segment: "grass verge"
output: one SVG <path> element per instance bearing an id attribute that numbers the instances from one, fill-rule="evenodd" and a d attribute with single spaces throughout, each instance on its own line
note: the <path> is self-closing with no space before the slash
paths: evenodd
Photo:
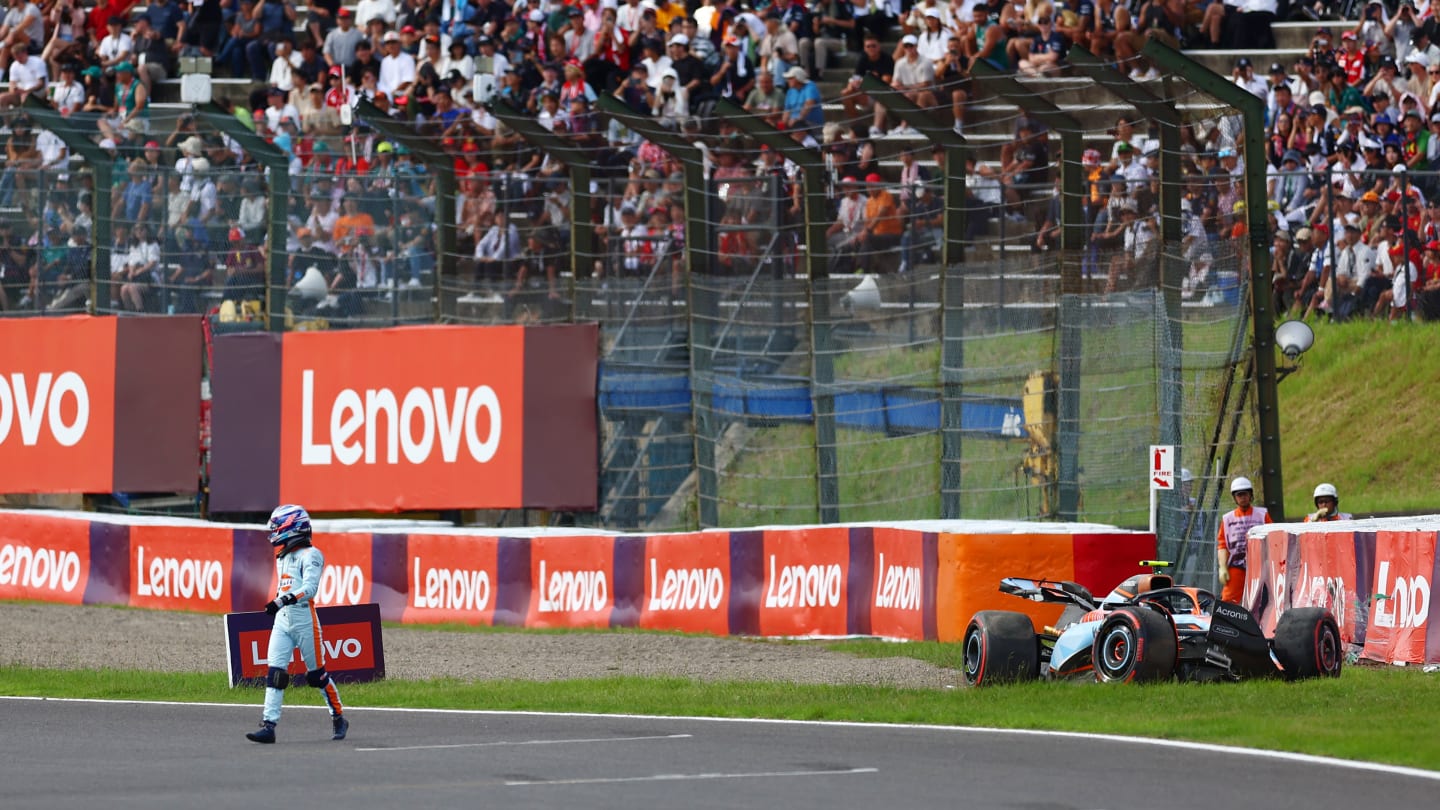
<path id="1" fill-rule="evenodd" d="M 1440 740 L 1433 732 L 1433 707 L 1440 698 L 1440 680 L 1411 669 L 1349 668 L 1341 679 L 1290 684 L 1274 681 L 1205 686 L 1173 684 L 1135 687 L 1037 683 L 983 690 L 926 690 L 852 686 L 820 686 L 779 683 L 710 683 L 679 679 L 618 678 L 549 682 L 390 681 L 343 686 L 346 702 L 353 706 L 559 711 L 915 723 L 1110 733 L 1207 742 L 1339 757 L 1440 770 Z M 260 704 L 259 689 L 227 689 L 222 673 L 162 673 L 131 671 L 62 671 L 0 667 L 0 693 L 12 695 Z M 320 705 L 318 693 L 301 687 L 286 697 L 291 705 Z M 848 651 L 881 656 L 886 652 L 863 644 L 845 646 Z M 917 653 L 925 658 L 948 655 L 941 644 Z"/>

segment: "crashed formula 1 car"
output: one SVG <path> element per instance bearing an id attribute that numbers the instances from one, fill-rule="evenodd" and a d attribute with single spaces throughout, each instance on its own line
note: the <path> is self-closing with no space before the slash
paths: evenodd
<path id="1" fill-rule="evenodd" d="M 1169 575 L 1157 573 L 1132 576 L 1098 602 L 1087 589 L 1073 582 L 1012 578 L 1001 581 L 1000 592 L 1035 601 L 1066 605 L 1057 623 L 1037 633 L 1029 615 L 1010 611 L 980 611 L 968 624 L 963 643 L 963 678 L 971 686 L 1035 679 L 1096 680 L 1102 682 L 1225 681 L 1274 676 L 1289 680 L 1339 676 L 1343 661 L 1343 648 L 1336 618 L 1325 608 L 1291 608 L 1280 617 L 1273 637 L 1267 638 L 1252 613 L 1241 605 L 1221 601 L 1212 592 L 1192 587 L 1176 587 Z M 1169 563 L 1143 562 L 1158 569 Z"/>

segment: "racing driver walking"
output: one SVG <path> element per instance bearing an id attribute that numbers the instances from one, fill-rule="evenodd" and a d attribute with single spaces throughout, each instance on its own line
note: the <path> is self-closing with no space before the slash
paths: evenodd
<path id="1" fill-rule="evenodd" d="M 306 668 L 305 676 L 309 685 L 322 690 L 332 718 L 333 740 L 344 740 L 349 727 L 335 683 L 326 671 L 320 625 L 313 605 L 325 564 L 323 554 L 311 544 L 312 526 L 306 510 L 296 505 L 283 505 L 273 510 L 269 523 L 269 542 L 276 550 L 278 585 L 276 598 L 265 605 L 266 612 L 275 617 L 269 641 L 264 708 L 260 728 L 245 735 L 251 741 L 268 744 L 276 741 L 275 728 L 280 719 L 285 688 L 289 682 L 288 665 L 297 646 Z"/>

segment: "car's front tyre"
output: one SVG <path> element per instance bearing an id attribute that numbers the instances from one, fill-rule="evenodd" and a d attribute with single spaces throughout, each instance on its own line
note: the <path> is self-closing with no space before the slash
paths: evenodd
<path id="1" fill-rule="evenodd" d="M 1167 618 L 1157 611 L 1148 608 L 1127 606 L 1118 608 L 1106 617 L 1095 636 L 1092 648 L 1092 662 L 1097 681 L 1127 683 L 1169 680 L 1175 671 L 1178 644 L 1175 630 Z"/>

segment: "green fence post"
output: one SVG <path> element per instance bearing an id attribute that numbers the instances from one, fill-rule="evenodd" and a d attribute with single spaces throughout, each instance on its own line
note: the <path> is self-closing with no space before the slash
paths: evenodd
<path id="1" fill-rule="evenodd" d="M 1262 484 L 1265 505 L 1275 520 L 1284 521 L 1283 476 L 1274 345 L 1275 316 L 1271 294 L 1271 265 L 1264 152 L 1264 108 L 1256 96 L 1157 40 L 1149 39 L 1141 52 L 1163 71 L 1182 76 L 1195 87 L 1237 110 L 1244 123 L 1243 140 L 1245 165 L 1247 232 L 1249 248 L 1254 357 L 1259 415 Z"/>
<path id="2" fill-rule="evenodd" d="M 269 251 L 266 290 L 267 295 L 266 310 L 268 331 L 281 332 L 285 330 L 286 298 L 288 289 L 286 251 L 288 224 L 287 220 L 290 189 L 289 159 L 283 152 L 242 124 L 234 115 L 212 101 L 197 108 L 198 115 L 209 124 L 233 139 L 248 153 L 269 170 L 270 191 L 267 209 Z"/>
<path id="3" fill-rule="evenodd" d="M 590 187 L 591 175 L 590 154 L 568 142 L 565 138 L 546 129 L 534 118 L 520 111 L 501 98 L 491 103 L 491 111 L 498 120 L 515 130 L 526 141 L 564 162 L 568 170 L 571 187 L 571 260 L 572 278 L 576 279 L 592 273 L 593 269 L 589 260 L 582 262 L 582 258 L 593 255 L 593 230 Z"/>
<path id="4" fill-rule="evenodd" d="M 1079 512 L 1079 443 L 1081 362 L 1082 340 L 1080 324 L 1082 286 L 1080 256 L 1085 244 L 1085 226 L 1083 212 L 1084 181 L 1082 161 L 1084 132 L 1078 121 L 1047 100 L 1039 97 L 1011 76 L 998 71 L 983 60 L 977 60 L 972 67 L 972 76 L 977 84 L 1006 101 L 1019 107 L 1046 126 L 1060 134 L 1061 142 L 1061 284 L 1058 419 L 1058 517 L 1063 520 L 1077 520 Z"/>
<path id="5" fill-rule="evenodd" d="M 715 454 L 718 426 L 713 418 L 712 395 L 708 384 L 700 384 L 701 377 L 713 371 L 715 348 L 712 344 L 712 326 L 718 315 L 715 297 L 707 291 L 697 290 L 690 279 L 698 264 L 697 257 L 709 255 L 713 252 L 713 229 L 707 213 L 706 187 L 703 153 L 680 134 L 662 127 L 652 118 L 638 115 L 622 102 L 609 94 L 600 94 L 596 104 L 600 111 L 668 152 L 681 162 L 685 176 L 685 239 L 686 281 L 690 309 L 689 326 L 689 344 L 694 452 L 697 480 L 698 521 L 702 528 L 719 526 L 718 503 L 719 496 Z"/>
<path id="6" fill-rule="evenodd" d="M 1160 187 L 1159 203 L 1161 244 L 1178 249 L 1183 238 L 1181 205 L 1184 180 L 1181 169 L 1180 115 L 1173 104 L 1162 101 L 1140 85 L 1082 47 L 1076 46 L 1068 52 L 1067 58 L 1074 69 L 1134 107 L 1142 116 L 1156 122 L 1159 132 L 1160 163 L 1159 167 Z M 1182 263 L 1167 256 L 1163 248 L 1159 254 L 1159 275 L 1168 342 L 1161 350 L 1160 443 L 1177 447 L 1177 467 L 1184 461 L 1182 428 L 1180 413 L 1184 400 L 1181 364 L 1184 337 L 1180 294 L 1184 271 Z M 1182 514 L 1184 505 L 1180 491 L 1176 489 L 1161 494 L 1161 504 L 1166 507 L 1156 525 L 1162 535 L 1175 535 L 1175 522 L 1167 518 Z"/>
<path id="7" fill-rule="evenodd" d="M 940 282 L 942 350 L 939 374 L 941 389 L 941 519 L 957 519 L 961 517 L 963 435 L 962 431 L 964 346 L 963 333 L 964 286 L 958 270 L 964 261 L 966 215 L 965 204 L 965 178 L 966 140 L 901 93 L 868 73 L 862 80 L 862 90 L 884 106 L 886 110 L 944 149 L 946 165 L 943 194 L 944 211 L 942 272 Z"/>
<path id="8" fill-rule="evenodd" d="M 457 189 L 453 158 L 442 149 L 436 147 L 432 141 L 417 134 L 408 124 L 389 117 L 362 96 L 354 109 L 356 116 L 394 143 L 402 145 L 419 159 L 436 178 L 436 198 L 435 217 L 437 224 L 437 259 L 433 282 L 434 312 L 437 322 L 442 318 L 442 277 L 455 274 L 457 234 L 455 204 Z"/>
<path id="9" fill-rule="evenodd" d="M 819 516 L 822 523 L 837 523 L 840 518 L 833 340 L 828 289 L 822 283 L 828 275 L 825 253 L 828 207 L 825 185 L 825 165 L 819 153 L 796 142 L 786 133 L 771 126 L 730 99 L 721 99 L 716 108 L 716 115 L 729 119 L 746 134 L 797 164 L 802 170 L 805 193 L 805 246 L 810 304 L 810 332 L 812 352 L 812 375 L 817 461 Z"/>
<path id="10" fill-rule="evenodd" d="M 90 139 L 93 131 L 79 128 L 78 122 L 68 119 L 36 96 L 26 96 L 22 107 L 42 127 L 56 134 L 71 152 L 80 155 L 93 172 L 94 190 L 93 199 L 92 258 L 90 276 L 90 315 L 111 310 L 111 281 L 110 277 L 112 226 L 110 215 L 112 201 L 114 158 Z"/>

